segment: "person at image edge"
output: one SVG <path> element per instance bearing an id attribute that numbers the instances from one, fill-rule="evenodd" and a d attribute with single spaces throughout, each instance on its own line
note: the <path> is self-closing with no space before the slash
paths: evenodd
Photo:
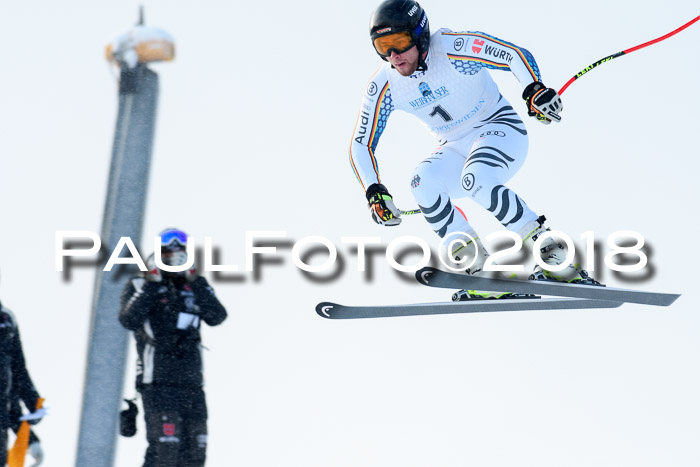
<path id="1" fill-rule="evenodd" d="M 3 424 L 3 428 L 0 432 L 0 465 L 4 466 L 8 458 L 8 429 L 12 429 L 16 434 L 19 429 L 22 421 L 26 420 L 31 426 L 39 423 L 46 414 L 46 408 L 37 408 L 38 404 L 41 399 L 28 372 L 21 341 L 18 327 L 14 313 L 4 305 L 0 304 L 0 342 L 3 372 L 0 372 L 0 392 L 5 410 L 0 411 L 0 418 Z M 35 460 L 35 465 L 39 465 L 43 462 L 44 454 L 39 440 L 32 429 L 29 434 L 29 452 Z M 29 413 L 23 416 L 20 401 L 24 404 Z"/>

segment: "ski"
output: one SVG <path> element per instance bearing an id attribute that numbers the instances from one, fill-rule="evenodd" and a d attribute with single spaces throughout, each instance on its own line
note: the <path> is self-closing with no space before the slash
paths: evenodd
<path id="1" fill-rule="evenodd" d="M 475 300 L 464 302 L 449 302 L 395 305 L 367 306 L 348 306 L 330 302 L 319 303 L 316 307 L 316 311 L 319 316 L 329 319 L 349 319 L 372 318 L 447 314 L 539 310 L 570 309 L 615 308 L 621 306 L 621 302 L 605 300 L 566 298 L 530 298 L 528 299 L 509 299 Z"/>
<path id="2" fill-rule="evenodd" d="M 669 306 L 680 296 L 679 294 L 659 293 L 627 289 L 614 288 L 598 285 L 591 285 L 571 284 L 552 281 L 543 281 L 481 278 L 464 274 L 448 272 L 430 267 L 426 267 L 416 272 L 416 278 L 421 284 L 433 287 L 456 289 L 466 289 L 537 294 L 595 300 L 608 300 L 614 302 L 623 302 L 663 306 Z"/>

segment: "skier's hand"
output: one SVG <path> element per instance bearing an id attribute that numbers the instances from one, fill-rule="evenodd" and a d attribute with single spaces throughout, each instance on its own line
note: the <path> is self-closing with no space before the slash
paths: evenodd
<path id="1" fill-rule="evenodd" d="M 38 424 L 41 420 L 47 413 L 46 408 L 41 408 L 20 417 L 19 420 L 22 421 L 28 421 L 32 425 Z"/>
<path id="2" fill-rule="evenodd" d="M 371 184 L 366 191 L 366 195 L 368 202 L 368 206 L 372 214 L 372 217 L 375 222 L 382 225 L 393 226 L 397 225 L 401 223 L 400 212 L 393 203 L 393 199 L 386 188 L 381 184 Z"/>
<path id="3" fill-rule="evenodd" d="M 542 82 L 533 82 L 525 88 L 522 97 L 526 102 L 528 110 L 528 115 L 537 118 L 541 123 L 548 124 L 553 121 L 558 122 L 562 120 L 559 114 L 563 109 L 563 105 L 560 97 L 556 90 L 546 87 Z"/>
<path id="4" fill-rule="evenodd" d="M 41 465 L 44 459 L 44 455 L 43 450 L 39 441 L 35 441 L 29 445 L 29 452 L 35 462 L 31 467 L 35 467 Z"/>

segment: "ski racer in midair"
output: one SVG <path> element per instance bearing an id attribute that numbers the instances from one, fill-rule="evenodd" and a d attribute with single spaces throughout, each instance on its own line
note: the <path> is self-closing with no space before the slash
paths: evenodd
<path id="1" fill-rule="evenodd" d="M 527 155 L 528 138 L 525 126 L 511 105 L 500 93 L 488 70 L 510 70 L 521 83 L 528 114 L 544 124 L 561 121 L 562 102 L 557 92 L 542 83 L 540 71 L 531 53 L 523 48 L 481 32 L 456 32 L 443 28 L 431 35 L 426 13 L 415 0 L 385 0 L 374 12 L 370 21 L 370 36 L 376 52 L 386 63 L 374 73 L 364 93 L 350 148 L 351 165 L 365 192 L 374 221 L 386 226 L 398 225 L 402 218 L 388 190 L 381 181 L 375 150 L 391 113 L 399 109 L 416 116 L 440 143 L 432 154 L 417 166 L 411 178 L 412 192 L 427 222 L 441 238 L 461 237 L 446 255 L 457 264 L 469 264 L 476 254 L 476 259 L 466 272 L 472 274 L 481 272 L 488 253 L 462 211 L 452 203 L 452 199 L 469 197 L 489 211 L 506 229 L 519 235 L 530 252 L 537 237 L 549 229 L 544 227 L 545 218 L 534 212 L 519 195 L 505 185 L 522 166 Z M 542 241 L 541 256 L 547 265 L 561 265 L 566 257 L 566 247 L 550 238 Z M 591 280 L 583 269 L 570 265 L 556 274 L 540 268 L 537 276 L 570 282 Z M 470 292 L 470 298 L 505 298 L 510 294 Z"/>

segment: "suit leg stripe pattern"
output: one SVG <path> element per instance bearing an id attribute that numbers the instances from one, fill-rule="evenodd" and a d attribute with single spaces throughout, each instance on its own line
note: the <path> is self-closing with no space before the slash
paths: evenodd
<path id="1" fill-rule="evenodd" d="M 517 195 L 503 185 L 498 185 L 491 191 L 491 204 L 488 209 L 489 212 L 493 213 L 498 220 L 506 227 L 520 220 L 524 211 L 523 204 Z"/>
<path id="2" fill-rule="evenodd" d="M 482 125 L 475 126 L 476 129 L 492 123 L 501 124 L 509 127 L 524 135 L 528 134 L 522 121 L 510 105 L 507 106 L 504 106 L 499 109 L 487 119 L 482 120 Z"/>
<path id="3" fill-rule="evenodd" d="M 471 165 L 479 163 L 494 167 L 508 168 L 508 162 L 512 162 L 515 160 L 504 152 L 492 146 L 484 146 L 477 149 L 469 155 L 465 165 L 465 169 Z M 497 162 L 490 162 L 484 159 Z"/>
<path id="4" fill-rule="evenodd" d="M 424 215 L 426 220 L 431 224 L 431 228 L 441 237 L 444 237 L 448 227 L 454 221 L 454 208 L 448 197 L 443 208 L 438 211 L 443 201 L 441 196 L 438 196 L 438 200 L 430 207 L 426 207 L 419 205 L 420 210 Z M 437 214 L 430 216 L 428 215 L 437 212 Z"/>

